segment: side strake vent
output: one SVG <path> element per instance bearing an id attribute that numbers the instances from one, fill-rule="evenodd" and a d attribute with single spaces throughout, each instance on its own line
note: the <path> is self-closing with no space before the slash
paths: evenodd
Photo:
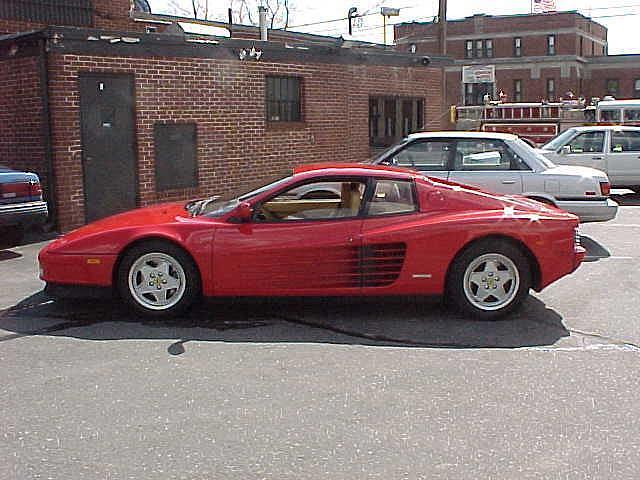
<path id="1" fill-rule="evenodd" d="M 360 266 L 362 287 L 375 287 L 388 286 L 397 280 L 403 267 L 406 251 L 406 244 L 402 243 L 394 243 L 392 244 L 383 244 L 369 245 L 362 248 L 361 253 Z"/>

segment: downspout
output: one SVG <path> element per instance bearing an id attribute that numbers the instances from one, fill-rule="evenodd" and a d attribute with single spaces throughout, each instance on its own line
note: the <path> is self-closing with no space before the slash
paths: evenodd
<path id="1" fill-rule="evenodd" d="M 40 51 L 38 63 L 39 76 L 41 91 L 43 120 L 41 123 L 41 133 L 43 141 L 45 161 L 48 172 L 48 195 L 47 201 L 49 212 L 48 224 L 53 230 L 57 225 L 56 183 L 53 166 L 53 147 L 51 135 L 52 130 L 51 125 L 49 102 L 49 84 L 48 63 L 47 40 L 47 31 L 43 31 L 44 38 L 40 38 Z"/>

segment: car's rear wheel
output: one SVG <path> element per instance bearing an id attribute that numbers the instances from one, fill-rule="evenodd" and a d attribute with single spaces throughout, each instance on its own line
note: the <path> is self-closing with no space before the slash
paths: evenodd
<path id="1" fill-rule="evenodd" d="M 134 246 L 126 252 L 120 263 L 117 274 L 118 290 L 124 301 L 139 313 L 154 317 L 169 317 L 184 313 L 196 300 L 200 294 L 200 279 L 198 270 L 192 259 L 180 248 L 172 244 L 160 241 L 151 241 Z"/>
<path id="2" fill-rule="evenodd" d="M 502 240 L 491 241 L 487 240 L 472 245 L 456 258 L 451 267 L 447 288 L 447 295 L 455 307 L 463 313 L 484 320 L 492 320 L 502 317 L 517 308 L 528 294 L 531 284 L 531 269 L 528 259 L 518 246 Z"/>

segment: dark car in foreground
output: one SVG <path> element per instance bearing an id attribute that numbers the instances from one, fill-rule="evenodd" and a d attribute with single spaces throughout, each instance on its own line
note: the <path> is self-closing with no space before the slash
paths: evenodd
<path id="1" fill-rule="evenodd" d="M 0 165 L 0 246 L 12 245 L 20 242 L 26 229 L 42 224 L 46 221 L 48 214 L 47 204 L 43 200 L 41 184 L 37 175 L 32 173 L 16 171 Z"/>

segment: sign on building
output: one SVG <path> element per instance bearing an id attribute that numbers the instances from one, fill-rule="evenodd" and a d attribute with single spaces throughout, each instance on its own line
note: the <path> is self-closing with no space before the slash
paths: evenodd
<path id="1" fill-rule="evenodd" d="M 463 75 L 463 83 L 467 84 L 478 83 L 495 83 L 495 65 L 480 66 L 474 65 L 472 66 L 463 66 L 462 77 Z"/>

